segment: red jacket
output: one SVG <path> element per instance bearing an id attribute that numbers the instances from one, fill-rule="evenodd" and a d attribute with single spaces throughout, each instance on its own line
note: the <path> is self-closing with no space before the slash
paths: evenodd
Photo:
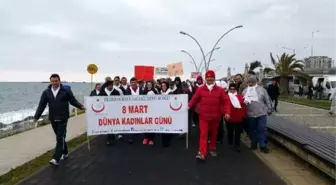
<path id="1" fill-rule="evenodd" d="M 238 94 L 237 97 L 240 103 L 241 107 L 240 109 L 235 108 L 232 104 L 230 100 L 229 99 L 230 103 L 230 106 L 231 110 L 230 119 L 227 120 L 227 122 L 232 123 L 238 123 L 242 122 L 246 113 L 246 106 L 244 102 L 243 96 L 240 94 Z"/>
<path id="2" fill-rule="evenodd" d="M 230 114 L 230 101 L 227 94 L 225 93 L 224 89 L 216 85 L 215 84 L 211 92 L 206 85 L 202 85 L 204 86 L 199 87 L 193 97 L 189 103 L 189 108 L 190 108 L 194 107 L 198 102 L 199 104 L 199 119 L 202 120 L 208 121 L 213 120 L 217 120 L 219 121 L 224 114 Z"/>

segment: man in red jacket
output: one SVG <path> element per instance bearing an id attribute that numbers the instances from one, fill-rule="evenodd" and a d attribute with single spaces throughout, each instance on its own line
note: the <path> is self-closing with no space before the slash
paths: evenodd
<path id="1" fill-rule="evenodd" d="M 199 87 L 195 94 L 189 103 L 189 108 L 193 107 L 198 103 L 200 104 L 199 109 L 199 124 L 200 132 L 199 151 L 196 157 L 199 161 L 204 161 L 207 154 L 208 134 L 210 134 L 209 152 L 211 156 L 217 156 L 216 149 L 216 144 L 218 128 L 221 117 L 224 113 L 226 119 L 230 119 L 230 104 L 228 96 L 224 91 L 224 89 L 220 87 L 215 85 L 215 75 L 214 71 L 210 70 L 205 73 L 206 82 L 203 86 Z"/>

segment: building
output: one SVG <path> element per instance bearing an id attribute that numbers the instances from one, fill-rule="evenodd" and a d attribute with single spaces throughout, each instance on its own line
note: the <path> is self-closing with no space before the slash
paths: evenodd
<path id="1" fill-rule="evenodd" d="M 312 56 L 304 59 L 304 63 L 306 68 L 319 69 L 328 69 L 333 67 L 333 62 L 332 58 L 326 57 L 328 56 Z"/>

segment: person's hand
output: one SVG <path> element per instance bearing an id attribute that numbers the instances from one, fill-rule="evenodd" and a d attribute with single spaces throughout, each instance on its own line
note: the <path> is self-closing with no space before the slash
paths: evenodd
<path id="1" fill-rule="evenodd" d="M 85 106 L 83 104 L 81 108 L 82 110 L 86 110 Z"/>
<path id="2" fill-rule="evenodd" d="M 268 112 L 268 116 L 271 116 L 272 114 L 272 112 Z"/>
<path id="3" fill-rule="evenodd" d="M 230 119 L 230 115 L 229 114 L 225 114 L 224 117 L 226 120 Z"/>

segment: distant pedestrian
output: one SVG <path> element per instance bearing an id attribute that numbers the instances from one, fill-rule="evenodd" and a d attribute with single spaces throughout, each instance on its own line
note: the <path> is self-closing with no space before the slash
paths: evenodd
<path id="1" fill-rule="evenodd" d="M 271 98 L 272 102 L 273 109 L 277 112 L 278 98 L 280 94 L 279 87 L 276 80 L 274 78 L 272 81 L 272 84 L 268 86 L 267 90 L 270 98 Z"/>
<path id="2" fill-rule="evenodd" d="M 331 103 L 330 112 L 329 112 L 331 115 L 336 113 L 336 89 L 334 89 L 330 97 Z"/>
<path id="3" fill-rule="evenodd" d="M 66 88 L 61 83 L 59 74 L 52 74 L 50 77 L 50 81 L 51 85 L 49 85 L 47 89 L 43 91 L 38 107 L 34 116 L 35 123 L 40 118 L 46 107 L 48 104 L 49 110 L 49 119 L 51 123 L 54 132 L 56 136 L 56 145 L 54 154 L 52 159 L 49 163 L 54 166 L 57 166 L 60 160 L 68 158 L 68 152 L 67 145 L 65 141 L 66 136 L 67 124 L 70 115 L 69 108 L 69 103 L 75 107 L 84 110 L 84 106 L 77 101 L 72 92 L 70 88 Z"/>
<path id="4" fill-rule="evenodd" d="M 95 86 L 95 89 L 91 91 L 90 96 L 98 96 L 100 92 L 101 86 L 100 82 L 99 84 L 98 82 Z"/>

